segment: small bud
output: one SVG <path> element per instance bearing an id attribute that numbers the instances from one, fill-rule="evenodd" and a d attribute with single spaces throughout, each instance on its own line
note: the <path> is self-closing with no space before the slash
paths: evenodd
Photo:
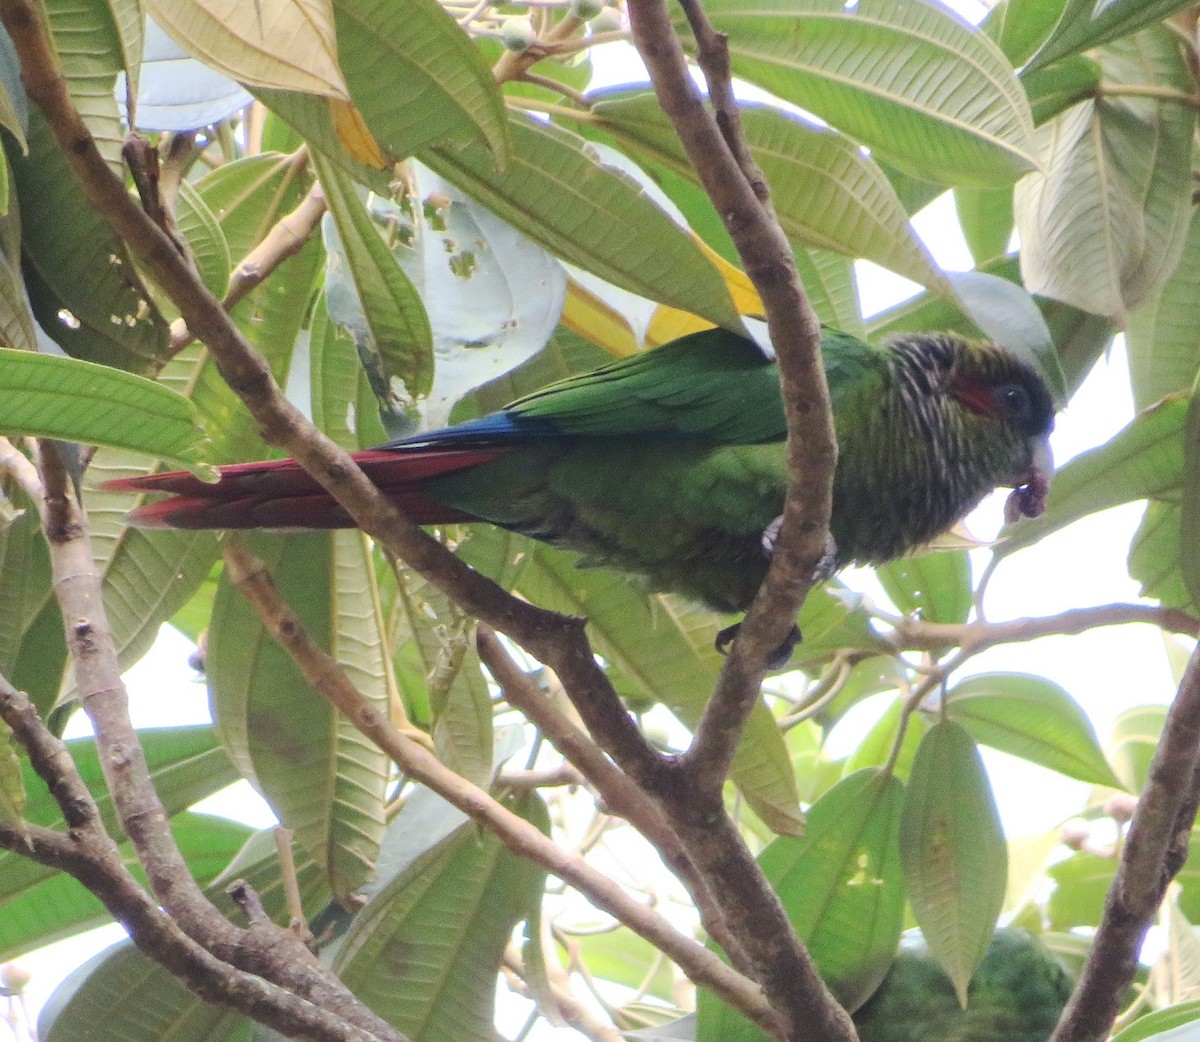
<path id="1" fill-rule="evenodd" d="M 1082 821 L 1076 819 L 1063 824 L 1060 831 L 1061 842 L 1066 846 L 1077 851 L 1082 850 L 1088 842 L 1089 836 L 1088 826 Z"/>
<path id="2" fill-rule="evenodd" d="M 1137 798 L 1127 793 L 1114 793 L 1105 803 L 1103 808 L 1105 813 L 1115 821 L 1122 825 L 1132 818 L 1137 806 Z"/>
<path id="3" fill-rule="evenodd" d="M 589 27 L 592 33 L 616 32 L 625 29 L 620 11 L 613 7 L 607 6 L 589 18 Z"/>
<path id="4" fill-rule="evenodd" d="M 528 49 L 537 42 L 537 36 L 529 18 L 513 17 L 505 20 L 501 29 L 501 35 L 505 48 L 511 51 L 520 53 Z"/>
<path id="5" fill-rule="evenodd" d="M 17 962 L 9 962 L 0 965 L 0 987 L 11 994 L 18 994 L 22 993 L 32 978 L 32 972 L 25 966 Z"/>
<path id="6" fill-rule="evenodd" d="M 568 9 L 570 14 L 582 20 L 587 21 L 599 15 L 604 8 L 603 0 L 569 0 Z"/>

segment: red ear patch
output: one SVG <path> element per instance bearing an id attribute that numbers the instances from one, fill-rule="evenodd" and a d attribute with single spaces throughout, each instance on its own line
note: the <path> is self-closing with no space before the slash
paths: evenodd
<path id="1" fill-rule="evenodd" d="M 990 392 L 985 386 L 974 381 L 960 379 L 953 382 L 950 389 L 954 398 L 973 412 L 983 415 L 994 415 L 996 411 L 996 404 Z"/>

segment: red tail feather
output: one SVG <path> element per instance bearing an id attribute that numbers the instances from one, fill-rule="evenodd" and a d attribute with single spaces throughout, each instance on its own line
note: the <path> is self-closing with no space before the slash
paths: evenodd
<path id="1" fill-rule="evenodd" d="M 219 482 L 207 483 L 186 472 L 161 473 L 105 482 L 105 490 L 131 493 L 170 492 L 174 497 L 137 507 L 129 518 L 140 527 L 201 529 L 244 528 L 303 529 L 355 527 L 351 517 L 293 459 L 230 465 L 222 468 Z M 430 499 L 420 488 L 426 480 L 472 467 L 504 455 L 504 449 L 402 450 L 369 450 L 353 456 L 368 477 L 412 519 L 421 525 L 473 520 L 471 516 Z"/>

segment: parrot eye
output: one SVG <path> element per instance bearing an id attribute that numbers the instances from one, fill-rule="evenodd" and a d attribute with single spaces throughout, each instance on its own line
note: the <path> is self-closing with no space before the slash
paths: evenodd
<path id="1" fill-rule="evenodd" d="M 1032 405 L 1029 393 L 1023 386 L 1016 384 L 1002 385 L 996 392 L 996 398 L 1010 417 L 1019 421 L 1029 419 Z"/>

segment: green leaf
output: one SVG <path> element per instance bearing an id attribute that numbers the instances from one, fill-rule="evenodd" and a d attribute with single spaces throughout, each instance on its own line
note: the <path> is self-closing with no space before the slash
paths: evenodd
<path id="1" fill-rule="evenodd" d="M 994 800 L 976 745 L 962 726 L 949 720 L 937 723 L 925 736 L 914 760 L 900 827 L 900 859 L 910 904 L 929 947 L 951 980 L 961 1004 L 965 1006 L 968 985 L 990 942 L 1003 901 L 1007 870 L 1007 852 Z"/>
<path id="2" fill-rule="evenodd" d="M 47 1042 L 160 1042 L 163 1038 L 203 1039 L 207 1042 L 250 1042 L 251 1021 L 241 1015 L 211 1005 L 189 990 L 166 968 L 152 961 L 129 942 L 122 942 L 86 963 L 65 980 L 47 1002 L 39 1022 Z M 224 873 L 210 884 L 205 893 L 226 915 L 238 914 L 225 888 L 232 879 L 243 878 L 261 898 L 268 916 L 279 922 L 288 910 L 272 829 L 253 835 Z M 309 918 L 330 901 L 320 868 L 300 850 L 295 853 L 296 876 L 303 908 Z"/>
<path id="3" fill-rule="evenodd" d="M 9 154 L 20 210 L 28 292 L 38 321 L 69 354 L 132 371 L 153 371 L 167 344 L 167 325 L 147 298 L 131 268 L 125 250 L 102 215 L 91 206 L 39 111 L 31 112 L 27 156 Z"/>
<path id="4" fill-rule="evenodd" d="M 876 990 L 890 966 L 902 933 L 904 900 L 899 868 L 898 835 L 905 788 L 897 779 L 867 769 L 842 780 L 811 807 L 804 837 L 778 837 L 758 856 L 762 871 L 778 894 L 799 938 L 805 943 L 823 978 L 846 1009 L 856 1009 Z M 744 1019 L 701 991 L 696 1034 L 697 1042 L 767 1037 Z"/>
<path id="5" fill-rule="evenodd" d="M 21 512 L 18 516 L 0 527 L 0 675 L 13 679 L 23 637 L 49 596 L 50 569 L 39 517 L 34 506 L 14 489 L 4 488 L 4 493 Z"/>
<path id="6" fill-rule="evenodd" d="M 1026 98 L 1008 62 L 993 42 L 938 6 L 922 2 L 897 4 L 887 0 L 864 0 L 848 8 L 839 0 L 767 0 L 748 6 L 741 0 L 718 0 L 705 6 L 716 30 L 728 33 L 733 73 L 813 113 L 871 148 L 873 152 L 911 174 L 940 182 L 975 185 L 1010 182 L 1037 165 L 1032 120 Z M 682 25 L 685 40 L 693 39 Z"/>
<path id="7" fill-rule="evenodd" d="M 1125 789 L 1134 793 L 1140 793 L 1146 785 L 1150 764 L 1166 719 L 1167 707 L 1162 705 L 1147 705 L 1124 710 L 1115 720 L 1108 743 L 1108 757 Z"/>
<path id="8" fill-rule="evenodd" d="M 124 169 L 121 153 L 124 138 L 117 104 L 113 89 L 118 72 L 125 70 L 125 53 L 112 7 L 108 2 L 75 3 L 70 0 L 50 0 L 44 8 L 71 98 L 95 140 L 96 146 L 114 173 L 123 179 Z"/>
<path id="9" fill-rule="evenodd" d="M 1003 529 L 1003 540 L 993 552 L 1001 558 L 1087 515 L 1130 501 L 1148 498 L 1174 498 L 1182 480 L 1183 466 L 1182 436 L 1188 402 L 1179 398 L 1170 398 L 1142 413 L 1106 443 L 1073 459 L 1056 473 L 1048 498 L 1046 512 L 1038 518 L 1024 520 Z"/>
<path id="10" fill-rule="evenodd" d="M 198 273 L 208 290 L 220 299 L 225 293 L 233 263 L 227 242 L 219 220 L 189 180 L 180 181 L 177 221 L 179 231 L 186 239 L 191 249 Z"/>
<path id="11" fill-rule="evenodd" d="M 26 803 L 26 797 L 21 768 L 21 758 L 10 728 L 0 720 L 0 821 L 7 825 L 16 825 L 24 819 Z"/>
<path id="12" fill-rule="evenodd" d="M 1047 869 L 1047 874 L 1055 884 L 1046 909 L 1050 928 L 1060 930 L 1099 925 L 1107 893 L 1114 879 L 1117 865 L 1115 859 L 1083 851 L 1055 863 Z"/>
<path id="13" fill-rule="evenodd" d="M 1139 98 L 1084 101 L 1055 118 L 1038 132 L 1046 173 L 1033 174 L 1018 185 L 1015 196 L 1017 224 L 1022 243 L 1021 264 L 1025 284 L 1031 292 L 1051 296 L 1124 325 L 1129 313 L 1154 295 L 1169 276 L 1181 254 L 1192 204 L 1191 153 L 1195 114 L 1184 106 Z M 1105 78 L 1117 82 L 1189 83 L 1175 38 L 1165 30 L 1153 30 L 1120 42 L 1100 56 Z"/>
<path id="14" fill-rule="evenodd" d="M 864 257 L 940 291 L 948 292 L 943 276 L 908 223 L 908 216 L 883 172 L 853 141 L 831 129 L 820 129 L 776 108 L 755 105 L 742 107 L 741 116 L 752 156 L 772 186 L 772 202 L 785 232 L 794 242 L 855 257 Z M 683 178 L 698 179 L 654 93 L 641 92 L 596 103 L 590 113 L 638 158 L 642 151 Z"/>
<path id="15" fill-rule="evenodd" d="M 1190 399 L 1184 427 L 1184 465 L 1181 492 L 1180 537 L 1180 549 L 1179 554 L 1183 583 L 1194 605 L 1200 605 L 1200 390 L 1196 390 Z"/>
<path id="16" fill-rule="evenodd" d="M 1195 321 L 1194 290 L 1200 279 L 1200 215 L 1194 213 L 1189 221 L 1182 253 L 1177 266 L 1160 290 L 1132 315 L 1126 333 L 1131 384 L 1136 407 L 1145 409 L 1169 393 L 1191 390 L 1200 369 L 1200 329 Z"/>
<path id="17" fill-rule="evenodd" d="M 388 770 L 388 759 L 308 684 L 290 656 L 274 640 L 224 574 L 218 591 L 209 632 L 207 667 L 213 710 L 220 735 L 241 773 L 256 784 L 281 819 L 327 871 L 336 894 L 346 898 L 372 877 L 384 826 L 384 804 Z M 285 602 L 291 607 L 312 639 L 335 658 L 359 692 L 380 712 L 387 712 L 390 691 L 382 617 L 369 547 L 361 532 L 343 532 L 287 536 L 258 535 L 249 541 L 251 549 L 267 565 Z"/>
<path id="18" fill-rule="evenodd" d="M 20 62 L 8 31 L 0 30 L 0 125 L 10 132 L 23 153 L 27 152 L 26 132 L 28 128 L 29 102 L 20 79 Z"/>
<path id="19" fill-rule="evenodd" d="M 1189 6 L 1186 0 L 1104 0 L 1069 0 L 1049 37 L 1026 65 L 1026 72 L 1039 69 L 1065 56 L 1096 47 L 1120 37 L 1126 37 L 1144 26 L 1158 22 Z"/>
<path id="20" fill-rule="evenodd" d="M 1193 602 L 1184 581 L 1183 568 L 1183 556 L 1185 552 L 1181 538 L 1181 507 L 1178 503 L 1150 501 L 1146 506 L 1142 521 L 1130 543 L 1128 565 L 1130 577 L 1139 582 L 1141 595 L 1158 601 L 1163 605 L 1188 611 L 1192 609 Z"/>
<path id="21" fill-rule="evenodd" d="M 1061 15 L 1065 0 L 1002 0 L 990 10 L 981 27 L 999 46 L 1014 68 L 1023 66 L 1046 38 Z"/>
<path id="22" fill-rule="evenodd" d="M 1200 1000 L 1191 1000 L 1147 1013 L 1139 1018 L 1112 1037 L 1112 1042 L 1184 1042 L 1189 1033 L 1180 1033 L 1175 1030 L 1200 1020 Z"/>
<path id="23" fill-rule="evenodd" d="M 22 351 L 6 351 L 0 358 L 0 429 L 10 434 L 23 434 L 131 450 L 196 469 L 207 443 L 193 404 L 166 386 L 119 370 L 75 359 Z"/>
<path id="24" fill-rule="evenodd" d="M 136 102 L 139 90 L 141 67 L 144 54 L 145 38 L 145 20 L 140 0 L 108 0 L 121 55 L 121 70 L 126 72 L 129 96 Z M 136 124 L 136 120 L 131 117 L 129 123 Z"/>
<path id="25" fill-rule="evenodd" d="M 977 264 L 1006 255 L 1013 230 L 1012 187 L 1003 186 L 998 188 L 956 188 L 954 194 L 957 215 L 965 239 Z"/>
<path id="26" fill-rule="evenodd" d="M 206 726 L 147 730 L 139 732 L 151 778 L 169 817 L 237 780 L 239 776 L 217 741 L 212 728 Z M 123 835 L 104 781 L 93 739 L 68 741 L 67 746 L 81 776 L 96 799 L 101 817 L 110 835 L 119 840 Z M 5 850 L 0 853 L 0 905 L 6 906 L 30 887 L 53 875 L 54 871 Z M 31 823 L 59 829 L 65 825 L 57 802 L 27 762 L 22 765 L 24 787 L 27 794 L 25 816 Z"/>
<path id="27" fill-rule="evenodd" d="M 898 729 L 904 714 L 904 700 L 896 697 L 876 720 L 855 750 L 846 760 L 843 772 L 847 777 L 858 771 L 871 767 L 881 767 L 888 763 L 897 739 Z M 892 773 L 902 781 L 906 781 L 910 774 L 915 756 L 928 727 L 924 718 L 918 714 L 911 714 L 908 718 L 900 749 L 892 766 Z"/>
<path id="28" fill-rule="evenodd" d="M 675 997 L 675 983 L 671 965 L 650 942 L 623 926 L 616 929 L 581 935 L 572 940 L 578 945 L 581 962 L 594 979 L 613 982 L 658 998 L 664 1002 L 672 1002 Z"/>
<path id="29" fill-rule="evenodd" d="M 1101 68 L 1095 60 L 1081 55 L 1074 55 L 1042 69 L 1023 74 L 1021 81 L 1028 96 L 1035 125 L 1040 126 L 1075 104 L 1096 95 L 1101 79 Z"/>
<path id="30" fill-rule="evenodd" d="M 428 394 L 433 378 L 433 344 L 429 318 L 415 287 L 393 257 L 349 179 L 319 153 L 314 153 L 312 159 L 336 226 L 340 249 L 338 256 L 348 264 L 370 334 L 370 347 L 381 363 L 383 383 L 387 386 L 393 376 L 400 377 L 412 398 Z"/>
<path id="31" fill-rule="evenodd" d="M 420 680 L 433 717 L 432 737 L 438 758 L 457 773 L 486 789 L 493 778 L 494 721 L 491 697 L 474 645 L 474 620 L 436 588 L 405 568 L 395 573 L 396 587 L 388 630 L 396 650 L 414 649 L 420 659 Z M 493 570 L 485 568 L 484 573 L 506 579 L 503 565 Z M 469 534 L 462 545 L 469 542 L 476 551 L 487 539 L 477 541 Z M 494 542 L 506 546 L 511 537 L 505 532 Z"/>
<path id="32" fill-rule="evenodd" d="M 497 971 L 515 924 L 530 915 L 541 898 L 546 871 L 509 852 L 494 833 L 462 829 L 411 864 L 358 912 L 337 954 L 333 968 L 351 990 L 387 1021 L 418 1042 L 489 1042 L 494 1036 L 493 1024 Z M 511 808 L 546 832 L 549 817 L 537 794 L 527 794 Z"/>
<path id="33" fill-rule="evenodd" d="M 379 144 L 397 158 L 405 158 L 434 141 L 448 138 L 461 142 L 471 139 L 483 142 L 498 166 L 505 166 L 511 143 L 503 98 L 490 67 L 466 33 L 435 0 L 409 0 L 401 6 L 386 0 L 334 0 L 339 56 L 353 98 Z"/>
<path id="34" fill-rule="evenodd" d="M 949 717 L 963 726 L 975 740 L 1079 780 L 1120 788 L 1121 784 L 1106 760 L 1090 721 L 1080 706 L 1059 686 L 1041 677 L 1017 673 L 988 673 L 968 678 L 958 683 L 945 697 L 945 708 Z"/>
<path id="35" fill-rule="evenodd" d="M 4 903 L 0 923 L 0 959 L 6 960 L 112 921 L 111 914 L 100 901 L 68 874 L 52 873 Z M 224 870 L 250 836 L 248 827 L 222 818 L 185 811 L 171 817 L 171 832 L 192 874 L 205 887 Z M 144 874 L 138 865 L 131 844 L 122 844 L 122 854 L 138 882 L 144 882 Z"/>
<path id="36" fill-rule="evenodd" d="M 1093 927 L 1100 923 L 1108 894 L 1117 872 L 1116 856 L 1101 856 L 1084 850 L 1050 866 L 1046 873 L 1055 883 L 1047 908 L 1051 929 L 1069 930 L 1078 927 Z M 1176 878 L 1179 888 L 1179 908 L 1193 923 L 1200 915 L 1200 832 L 1193 828 L 1188 838 L 1188 855 L 1185 865 Z"/>
<path id="37" fill-rule="evenodd" d="M 44 1042 L 156 1042 L 166 1037 L 202 1038 L 212 1042 L 242 1042 L 249 1038 L 249 1024 L 241 1014 L 225 1008 L 205 1004 L 187 990 L 185 984 L 148 959 L 127 940 L 86 962 L 64 981 L 44 1011 L 39 1026 Z M 148 995 L 154 995 L 154 1003 L 145 1001 Z"/>
<path id="38" fill-rule="evenodd" d="M 875 574 L 895 606 L 905 615 L 916 615 L 925 621 L 936 623 L 964 623 L 973 605 L 970 559 L 965 551 L 934 551 L 898 559 L 876 569 Z"/>
<path id="39" fill-rule="evenodd" d="M 680 228 L 631 176 L 599 156 L 592 145 L 562 129 L 515 113 L 510 115 L 514 154 L 505 172 L 496 172 L 482 147 L 425 149 L 419 159 L 555 255 L 629 291 L 689 311 L 728 329 L 742 329 L 723 279 L 684 228 Z"/>
<path id="40" fill-rule="evenodd" d="M 3 182 L 5 201 L 4 214 L 0 218 L 0 345 L 30 351 L 39 349 L 22 270 L 21 224 L 16 197 L 9 195 L 10 167 L 7 155 L 0 150 L 0 178 Z"/>

